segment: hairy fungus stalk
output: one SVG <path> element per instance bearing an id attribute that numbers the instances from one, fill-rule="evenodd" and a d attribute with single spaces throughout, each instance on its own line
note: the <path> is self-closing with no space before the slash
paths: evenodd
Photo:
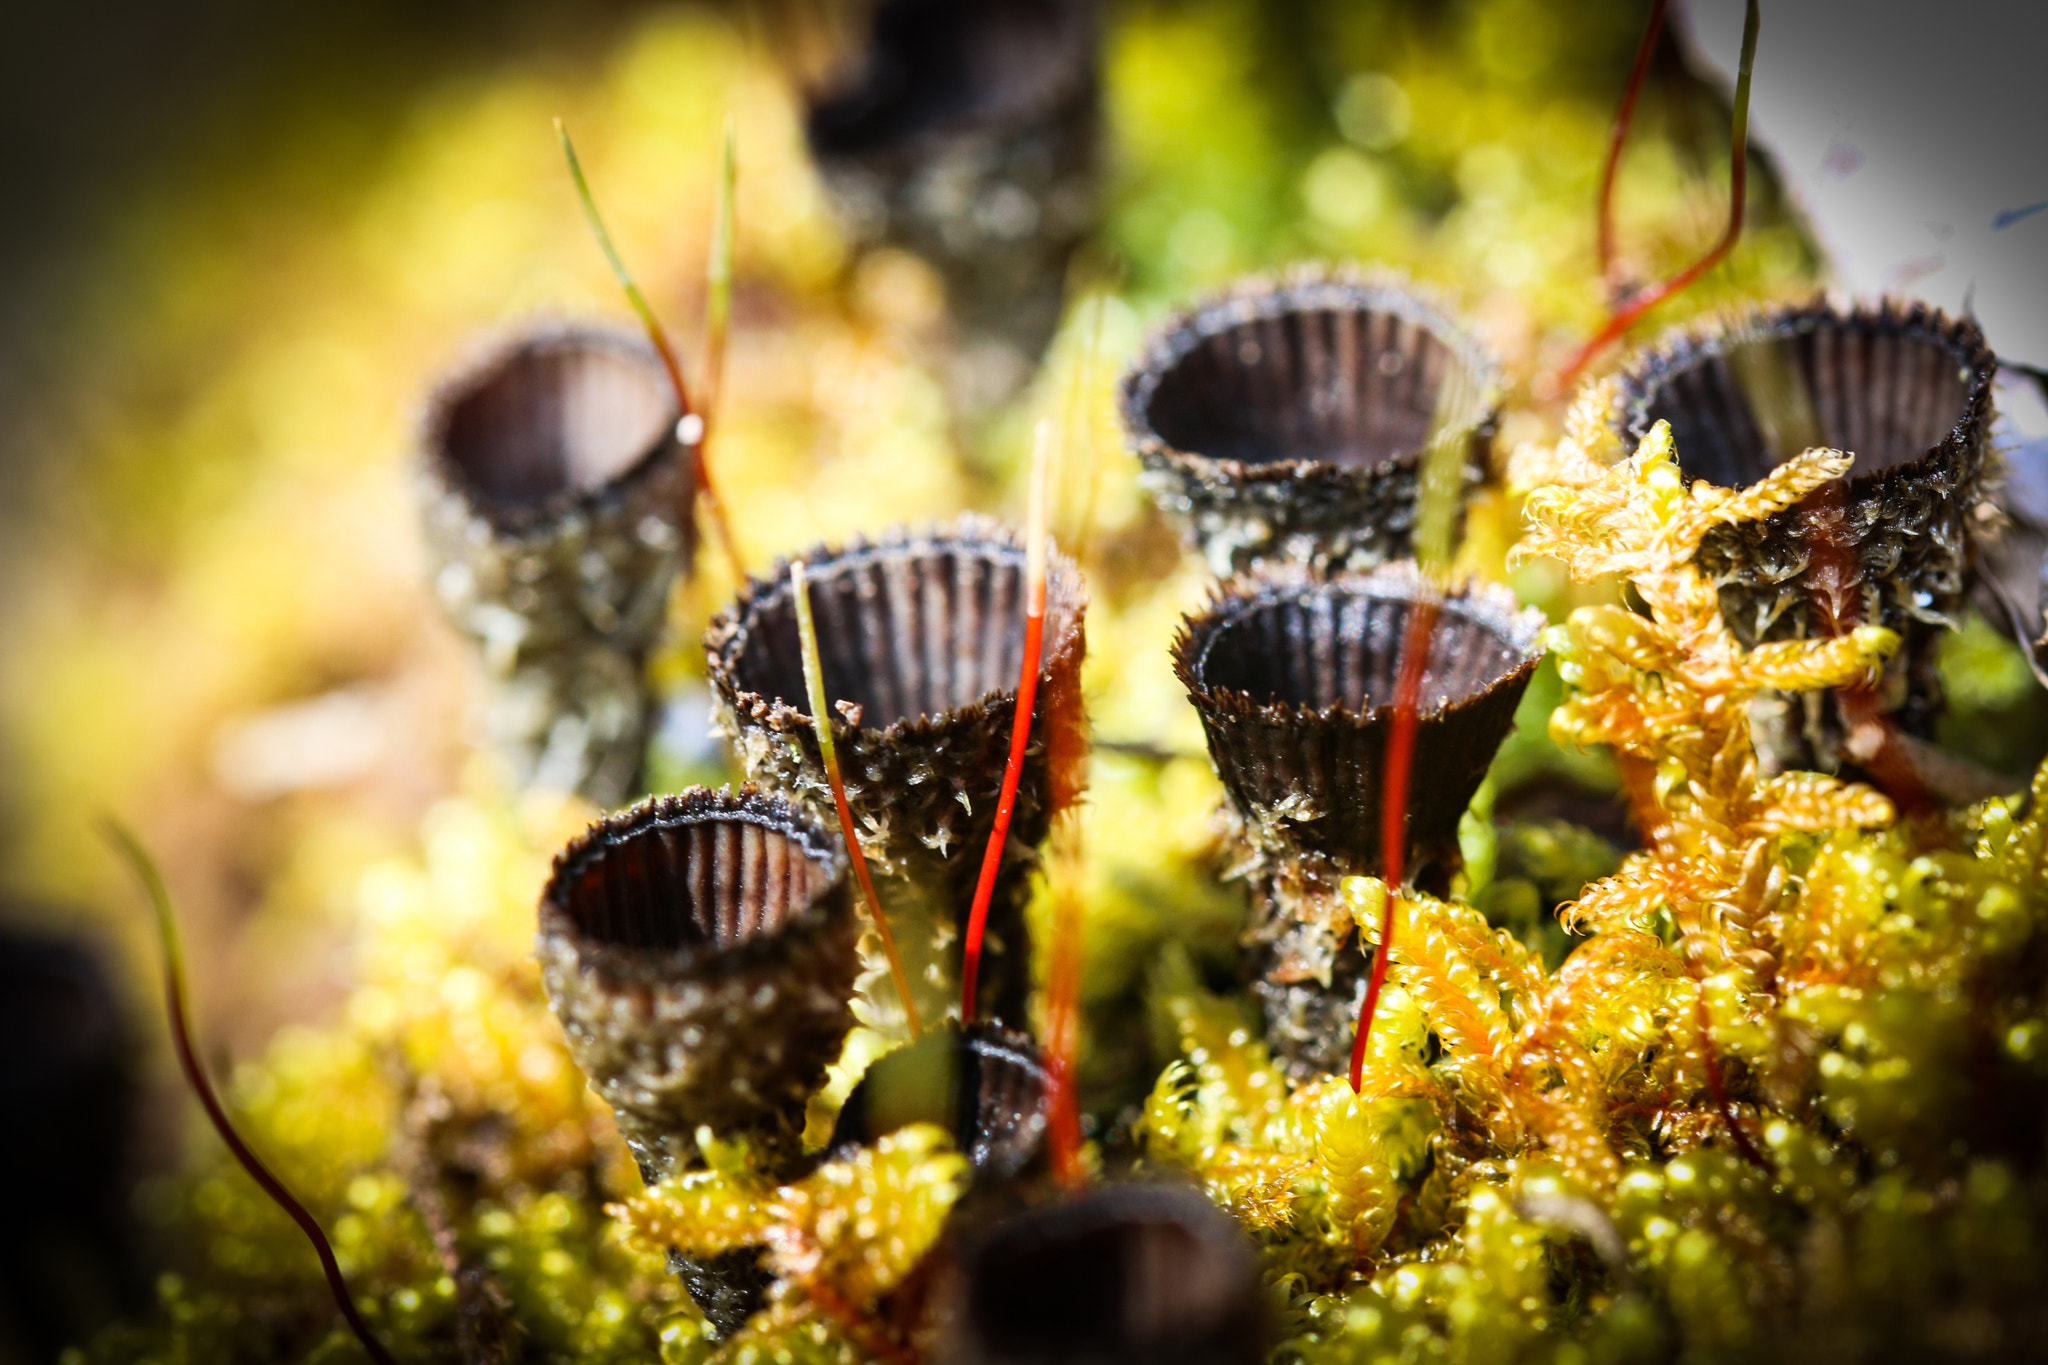
<path id="1" fill-rule="evenodd" d="M 681 364 L 662 324 L 627 269 L 605 225 L 578 156 L 564 124 L 557 117 L 555 128 L 587 223 L 615 279 L 660 357 L 674 393 L 678 414 L 678 438 L 694 450 L 695 496 L 707 509 L 736 583 L 745 581 L 744 563 L 721 500 L 713 486 L 706 456 L 707 419 L 694 408 Z M 735 172 L 729 136 L 725 145 L 722 181 L 729 181 Z M 724 269 L 728 278 L 726 296 L 729 302 L 730 220 L 722 215 L 719 223 L 728 229 L 724 242 L 728 253 Z M 717 366 L 723 371 L 723 320 L 717 332 Z M 719 268 L 714 254 L 714 272 Z M 730 314 L 723 306 L 717 311 Z"/>
<path id="2" fill-rule="evenodd" d="M 317 1219 L 243 1139 L 216 1093 L 197 1055 L 187 1009 L 183 957 L 175 914 L 161 873 L 137 837 L 125 826 L 111 819 L 104 822 L 103 832 L 141 884 L 152 905 L 163 961 L 163 977 L 169 1031 L 182 1073 L 213 1128 L 234 1159 L 264 1193 L 300 1229 L 315 1252 L 334 1303 L 370 1359 L 378 1365 L 395 1365 L 393 1358 L 362 1316 L 341 1270 L 332 1245 Z"/>

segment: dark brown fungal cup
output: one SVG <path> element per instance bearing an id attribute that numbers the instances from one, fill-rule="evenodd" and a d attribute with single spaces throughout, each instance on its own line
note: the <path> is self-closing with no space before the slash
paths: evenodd
<path id="1" fill-rule="evenodd" d="M 1615 426 L 1633 445 L 1659 420 L 1670 422 L 1682 473 L 1727 487 L 1751 485 L 1794 454 L 1819 445 L 1853 455 L 1850 475 L 1800 506 L 1760 522 L 1718 527 L 1704 540 L 1697 563 L 1718 583 L 1723 616 L 1743 643 L 1831 633 L 1854 624 L 1883 624 L 1905 637 L 1882 690 L 1887 711 L 1908 734 L 1927 736 L 1940 707 L 1934 647 L 1963 598 L 1974 550 L 1990 444 L 1995 360 L 1974 321 L 1951 318 L 1923 304 L 1889 301 L 1843 311 L 1824 302 L 1759 311 L 1711 328 L 1681 332 L 1635 360 L 1621 378 Z M 1798 766 L 1837 764 L 1840 720 L 1824 697 L 1786 699 L 1787 715 L 1763 727 L 1781 761 Z"/>
<path id="2" fill-rule="evenodd" d="M 1269 560 L 1302 561 L 1325 567 L 1367 568 L 1411 555 L 1425 451 L 1449 442 L 1468 487 L 1484 478 L 1500 398 L 1496 363 L 1445 314 L 1398 279 L 1310 269 L 1277 278 L 1251 280 L 1164 323 L 1122 381 L 1121 412 L 1127 440 L 1144 466 L 1146 485 L 1220 576 Z"/>
<path id="3" fill-rule="evenodd" d="M 1238 1225 L 1197 1191 L 1161 1185 L 1111 1185 L 1013 1216 L 966 1250 L 947 1298 L 936 1361 L 950 1365 L 1258 1365 L 1273 1344 L 1273 1328 L 1256 1252 Z"/>
<path id="4" fill-rule="evenodd" d="M 608 816 L 560 853 L 540 904 L 538 948 L 544 987 L 576 1061 L 607 1104 L 649 1184 L 699 1162 L 698 1129 L 751 1139 L 771 1174 L 789 1171 L 798 1158 L 805 1105 L 838 1055 L 853 1021 L 850 1002 L 859 965 L 857 923 L 839 840 L 787 802 L 747 787 L 736 793 L 695 788 Z M 671 1263 L 719 1336 L 731 1334 L 760 1306 L 769 1280 L 753 1247 L 702 1260 L 671 1253 Z"/>
<path id="5" fill-rule="evenodd" d="M 833 729 L 848 801 L 924 1017 L 938 1020 L 957 1004 L 961 942 L 1002 782 L 1023 655 L 1027 555 L 1020 537 L 987 518 L 968 517 L 945 530 L 907 530 L 805 554 L 826 693 L 840 712 Z M 749 582 L 732 608 L 714 620 L 705 639 L 718 719 L 751 780 L 809 805 L 824 820 L 836 819 L 807 698 L 788 564 Z M 1084 589 L 1072 562 L 1056 553 L 1049 556 L 1046 617 L 1032 733 L 985 937 L 980 999 L 983 1016 L 1019 1020 L 1028 986 L 1028 951 L 1023 915 L 1031 868 L 1062 793 L 1052 754 L 1082 726 L 1079 672 L 1084 650 Z M 877 980 L 871 996 L 893 1009 L 894 988 Z"/>
<path id="6" fill-rule="evenodd" d="M 829 1150 L 839 1156 L 915 1122 L 930 1122 L 945 1128 L 972 1164 L 978 1181 L 1003 1182 L 1023 1172 L 1040 1155 L 1046 1124 L 1043 1108 L 1050 1081 L 1028 1036 L 996 1025 L 978 1024 L 964 1032 L 952 1026 L 927 1032 L 921 1038 L 876 1060 L 851 1092 L 835 1124 Z"/>
<path id="7" fill-rule="evenodd" d="M 1221 585 L 1204 611 L 1187 619 L 1173 646 L 1174 667 L 1202 719 L 1209 750 L 1227 793 L 1233 840 L 1256 907 L 1247 933 L 1255 988 L 1266 1009 L 1269 1041 L 1298 1073 L 1343 1070 L 1366 961 L 1338 892 L 1343 876 L 1379 874 L 1384 758 L 1407 623 L 1424 588 L 1412 565 L 1400 563 L 1366 574 L 1323 575 L 1301 567 L 1266 569 Z M 1405 869 L 1420 884 L 1442 886 L 1455 863 L 1458 824 L 1513 723 L 1515 710 L 1541 655 L 1542 613 L 1520 607 L 1505 588 L 1477 584 L 1442 595 L 1423 676 L 1409 797 Z"/>
<path id="8" fill-rule="evenodd" d="M 812 102 L 806 124 L 811 149 L 856 244 L 902 248 L 927 260 L 941 276 L 958 333 L 944 369 L 955 403 L 979 410 L 1010 394 L 1026 379 L 1058 324 L 1067 258 L 1096 220 L 1099 128 L 1096 20 L 1092 0 L 885 0 L 874 8 L 868 41 L 840 82 Z"/>
<path id="9" fill-rule="evenodd" d="M 749 1135 L 771 1155 L 794 1153 L 805 1105 L 850 1029 L 858 927 L 838 839 L 795 807 L 766 793 L 693 788 L 680 795 L 656 798 L 603 819 L 560 854 L 541 902 L 538 948 L 546 991 L 576 1060 L 617 1115 L 621 1132 L 652 1179 L 696 1157 L 695 1130 Z"/>
<path id="10" fill-rule="evenodd" d="M 57 1360 L 68 1346 L 102 1329 L 111 1313 L 137 1311 L 147 1303 L 149 1281 L 141 1272 L 134 1204 L 139 1106 L 133 1043 L 120 992 L 102 951 L 82 940 L 52 939 L 15 927 L 11 903 L 0 921 L 0 1093 L 6 1097 L 9 1121 L 0 1125 L 0 1161 L 10 1176 L 4 1236 L 0 1236 L 0 1352 L 10 1359 Z"/>
<path id="11" fill-rule="evenodd" d="M 693 542 L 694 451 L 678 441 L 675 398 L 659 360 L 643 340 L 615 329 L 588 325 L 547 325 L 517 333 L 447 379 L 429 399 L 422 435 L 423 502 L 436 592 L 455 624 L 478 643 L 491 684 L 482 720 L 492 746 L 507 757 L 520 784 L 576 790 L 605 806 L 626 798 L 638 781 L 651 711 L 642 668 L 660 630 L 672 581 L 688 564 Z"/>

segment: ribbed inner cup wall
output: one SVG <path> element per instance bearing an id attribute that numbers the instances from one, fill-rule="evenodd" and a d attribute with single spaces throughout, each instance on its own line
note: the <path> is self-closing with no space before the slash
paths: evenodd
<path id="1" fill-rule="evenodd" d="M 791 836 L 745 819 L 727 818 L 690 823 L 648 825 L 611 840 L 574 871 L 563 906 L 585 940 L 633 949 L 666 950 L 702 945 L 731 947 L 774 932 L 799 914 L 830 880 L 829 870 Z"/>
<path id="2" fill-rule="evenodd" d="M 1419 450 L 1428 442 L 1445 378 L 1463 364 L 1453 350 L 1420 320 L 1381 309 L 1297 308 L 1236 323 L 1198 340 L 1160 376 L 1144 409 L 1145 420 L 1163 441 L 1181 451 L 1251 464 L 1293 460 L 1319 461 L 1346 467 L 1373 467 Z"/>
<path id="3" fill-rule="evenodd" d="M 1021 1218 L 974 1253 L 969 1268 L 966 1338 L 986 1347 L 958 1358 L 981 1360 L 1049 1361 L 1259 1360 L 1263 1325 L 1256 1269 L 1237 1229 L 1219 1214 L 1190 1207 L 1190 1198 L 1160 1189 L 1110 1189 Z"/>
<path id="4" fill-rule="evenodd" d="M 1405 599 L 1332 589 L 1255 600 L 1230 613 L 1210 629 L 1196 661 L 1196 681 L 1206 690 L 1226 688 L 1245 693 L 1260 704 L 1287 704 L 1321 712 L 1333 706 L 1359 714 L 1393 703 L 1407 622 L 1414 605 Z M 1443 604 L 1430 636 L 1430 653 L 1418 703 L 1425 711 L 1484 693 L 1525 660 L 1526 653 L 1482 623 L 1461 613 L 1454 601 Z"/>
<path id="5" fill-rule="evenodd" d="M 1644 407 L 1643 429 L 1661 419 L 1671 423 L 1681 469 L 1688 476 L 1735 488 L 1751 484 L 1812 443 L 1854 454 L 1853 477 L 1920 459 L 1968 414 L 1967 358 L 1935 337 L 1850 321 L 1824 321 L 1785 335 L 1746 339 L 1659 378 Z"/>
<path id="6" fill-rule="evenodd" d="M 878 1060 L 853 1090 L 842 1110 L 830 1144 L 835 1152 L 853 1144 L 867 1144 L 910 1122 L 930 1122 L 946 1127 L 980 1176 L 1002 1179 L 1016 1173 L 1038 1152 L 1044 1133 L 1043 1105 L 1049 1081 L 1024 1035 L 978 1029 L 966 1037 L 950 1030 L 936 1033 Z"/>
<path id="7" fill-rule="evenodd" d="M 537 507 L 562 494 L 593 490 L 625 473 L 661 441 L 676 417 L 672 391 L 657 361 L 602 338 L 570 335 L 542 339 L 515 350 L 449 400 L 440 436 L 442 453 L 480 501 L 507 508 Z"/>
<path id="8" fill-rule="evenodd" d="M 1024 552 L 995 546 L 939 544 L 913 555 L 887 549 L 858 551 L 809 567 L 811 597 L 827 696 L 861 705 L 863 727 L 882 728 L 899 721 L 933 717 L 1015 687 L 1022 664 L 1026 586 Z M 750 622 L 745 649 L 731 662 L 741 687 L 809 714 L 793 597 L 787 583 L 759 604 Z M 1060 633 L 1059 604 L 1048 601 L 1047 641 Z"/>
<path id="9" fill-rule="evenodd" d="M 1037 1149 L 1046 1125 L 1042 1112 L 1048 1081 L 1044 1072 L 1033 1059 L 1017 1050 L 978 1040 L 970 1045 L 973 1053 L 973 1087 L 963 1099 L 956 1129 L 958 1142 L 976 1169 L 1008 1174 L 1025 1164 Z"/>

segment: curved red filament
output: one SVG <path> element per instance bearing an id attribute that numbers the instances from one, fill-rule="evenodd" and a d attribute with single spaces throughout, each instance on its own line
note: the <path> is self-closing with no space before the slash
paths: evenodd
<path id="1" fill-rule="evenodd" d="M 1425 595 L 1411 604 L 1405 628 L 1383 772 L 1380 843 L 1382 876 L 1387 888 L 1379 939 L 1361 1008 L 1350 1060 L 1349 1080 L 1355 1094 L 1362 1089 L 1363 1071 L 1371 1029 L 1390 958 L 1397 900 L 1404 877 L 1408 805 L 1422 684 L 1425 676 L 1439 604 L 1435 596 Z"/>

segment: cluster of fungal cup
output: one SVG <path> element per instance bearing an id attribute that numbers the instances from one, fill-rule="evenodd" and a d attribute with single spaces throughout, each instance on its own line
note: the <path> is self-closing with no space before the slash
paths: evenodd
<path id="1" fill-rule="evenodd" d="M 1849 830 L 1886 827 L 1894 802 L 1945 791 L 1956 770 L 1931 746 L 1935 642 L 1965 594 L 1987 477 L 1991 358 L 1975 328 L 1916 305 L 1780 307 L 1674 335 L 1587 392 L 1562 444 L 1516 456 L 1533 530 L 1522 550 L 1631 579 L 1638 609 L 1586 608 L 1559 631 L 1505 587 L 1417 566 L 1428 524 L 1454 535 L 1468 491 L 1491 479 L 1499 368 L 1443 308 L 1390 275 L 1305 271 L 1244 283 L 1165 322 L 1120 386 L 1126 438 L 1159 502 L 1219 579 L 1170 649 L 1224 790 L 1221 836 L 1250 900 L 1239 978 L 1263 1023 L 1261 1044 L 1196 1001 L 1175 1008 L 1189 1062 L 1169 1071 L 1136 1128 L 1141 1169 L 1079 1193 L 1053 1180 L 1046 1139 L 1055 1082 L 1032 1037 L 1026 901 L 1051 820 L 1079 797 L 1085 593 L 1077 565 L 1049 555 L 1037 688 L 1014 811 L 996 868 L 971 1015 L 958 1003 L 969 914 L 1013 735 L 1031 589 L 1025 539 L 985 517 L 816 548 L 747 582 L 704 637 L 717 718 L 748 784 L 653 798 L 605 818 L 561 852 L 539 906 L 541 979 L 572 1056 L 612 1111 L 648 1189 L 616 1212 L 666 1253 L 715 1339 L 774 1339 L 818 1313 L 869 1356 L 961 1362 L 1261 1360 L 1279 1324 L 1245 1225 L 1302 1278 L 1289 1311 L 1329 1326 L 1331 1295 L 1484 1226 L 1487 1189 L 1507 1189 L 1523 1222 L 1577 1228 L 1598 1254 L 1580 1291 L 1611 1310 L 1634 1290 L 1611 1212 L 1625 1162 L 1696 1149 L 1769 1165 L 1761 1145 L 1803 1112 L 1781 1062 L 1802 979 L 1786 859 L 1819 873 Z M 429 513 L 443 597 L 493 670 L 492 727 L 532 781 L 558 771 L 603 801 L 630 789 L 649 698 L 639 675 L 670 579 L 689 565 L 691 461 L 646 350 L 608 333 L 565 327 L 514 340 L 440 391 L 429 419 Z M 1557 969 L 1484 922 L 1470 810 L 1548 647 L 1580 693 L 1551 719 L 1558 736 L 1613 746 L 1643 848 L 1565 910 L 1591 938 Z M 886 1033 L 940 1021 L 867 1066 L 820 1140 L 810 1114 L 857 1018 Z M 899 999 L 862 914 L 835 815 L 841 793 L 913 998 Z M 828 717 L 813 714 L 797 591 L 807 592 Z M 1376 1047 L 1357 1021 L 1391 953 L 1393 993 Z M 829 1210 L 863 1190 L 869 1221 L 849 1230 Z M 2041 835 L 2004 817 L 2010 858 Z"/>

